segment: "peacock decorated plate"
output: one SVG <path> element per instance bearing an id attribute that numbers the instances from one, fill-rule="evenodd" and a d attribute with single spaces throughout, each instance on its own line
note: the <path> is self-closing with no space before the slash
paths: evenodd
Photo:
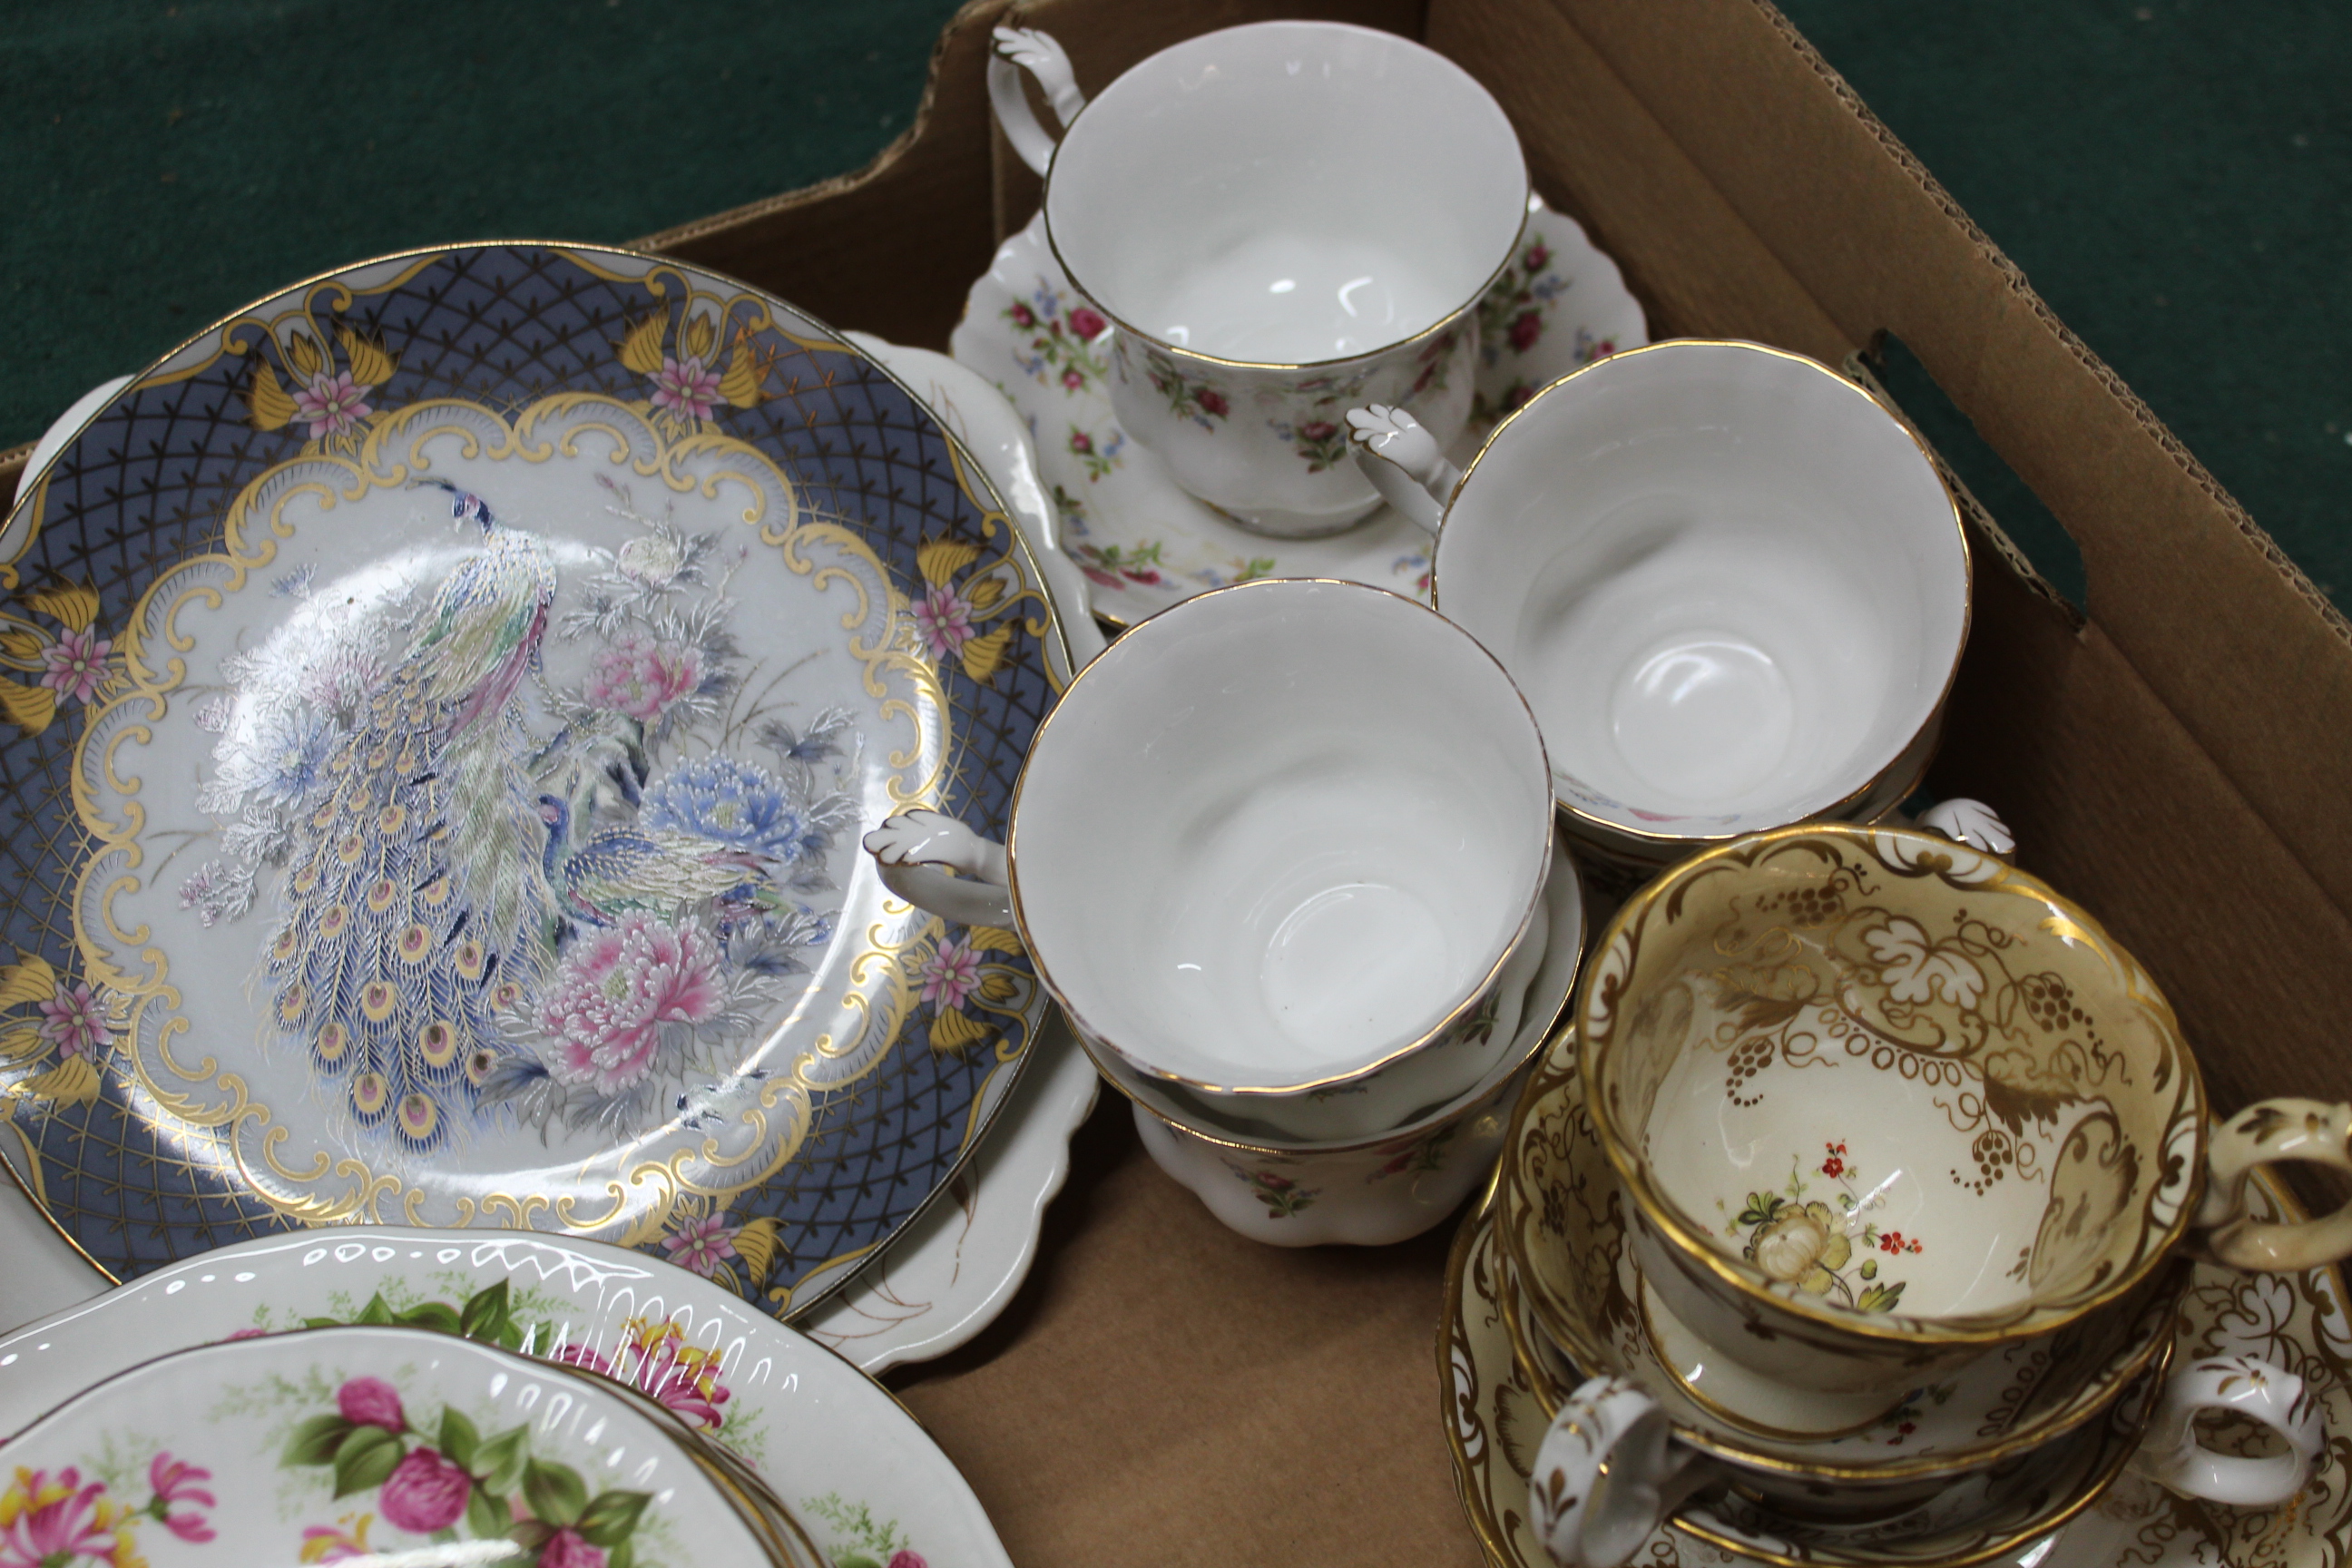
<path id="1" fill-rule="evenodd" d="M 864 826 L 919 801 L 1001 827 L 1024 753 L 1069 663 L 1036 565 L 978 469 L 921 403 L 858 348 L 772 298 L 671 260 L 592 247 L 499 244 L 408 253 L 312 279 L 238 313 L 136 378 L 89 420 L 0 525 L 0 840 L 9 859 L 0 984 L 0 1156 L 70 1240 L 115 1278 L 277 1229 L 341 1223 L 538 1228 L 636 1247 L 690 1267 L 783 1316 L 805 1310 L 915 1217 L 954 1173 L 1024 1064 L 1046 1002 L 1012 932 L 947 926 L 887 897 L 856 845 Z"/>

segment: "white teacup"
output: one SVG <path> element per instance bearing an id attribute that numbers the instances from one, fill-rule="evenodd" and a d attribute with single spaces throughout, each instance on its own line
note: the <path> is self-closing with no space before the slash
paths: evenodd
<path id="1" fill-rule="evenodd" d="M 1443 441 L 1458 434 L 1469 417 L 1478 300 L 1511 257 L 1525 218 L 1528 186 L 1518 141 L 1491 95 L 1451 60 L 1397 35 L 1338 23 L 1268 22 L 1210 32 L 1150 56 L 1087 102 L 1057 44 L 1040 32 L 999 27 L 989 82 L 997 115 L 1016 151 L 1046 179 L 1044 205 L 1048 242 L 1111 342 L 1111 399 L 1124 431 L 1152 449 L 1186 489 L 1261 531 L 1295 538 L 1339 531 L 1376 507 L 1381 497 L 1349 459 L 1345 410 L 1366 401 L 1407 406 Z M 1029 109 L 1015 66 L 1034 73 L 1066 129 L 1057 142 Z"/>
<path id="2" fill-rule="evenodd" d="M 955 922 L 1013 929 L 1096 1059 L 1184 1091 L 1245 1122 L 1303 1094 L 1343 1095 L 1385 1070 L 1423 1056 L 1446 1064 L 1416 1089 L 1430 1103 L 1467 1089 L 1481 1076 L 1484 1053 L 1448 1049 L 1480 1028 L 1534 920 L 1552 858 L 1552 812 L 1539 732 L 1509 679 L 1473 637 L 1412 600 L 1350 583 L 1276 579 L 1200 595 L 1134 627 L 1084 670 L 1038 731 L 1014 794 L 1008 845 L 999 848 L 931 811 L 897 815 L 866 837 L 892 891 Z"/>
<path id="3" fill-rule="evenodd" d="M 1970 558 L 1953 502 L 1913 434 L 1859 386 L 1811 359 L 1756 344 L 1679 340 L 1620 353 L 1551 384 L 1503 421 L 1465 472 L 1443 457 L 1444 432 L 1420 429 L 1412 413 L 1373 406 L 1349 413 L 1362 465 L 1393 503 L 1433 532 L 1432 602 L 1495 650 L 1543 722 L 1559 800 L 1579 837 L 1617 860 L 1662 864 L 1708 842 L 1820 816 L 1870 820 L 1895 805 L 1925 773 L 1969 622 Z"/>

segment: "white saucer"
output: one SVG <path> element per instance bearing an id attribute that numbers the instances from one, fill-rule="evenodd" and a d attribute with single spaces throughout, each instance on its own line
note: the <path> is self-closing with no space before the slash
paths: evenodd
<path id="1" fill-rule="evenodd" d="M 974 283 L 950 343 L 954 358 L 1003 388 L 1028 425 L 1044 485 L 1060 517 L 1061 542 L 1090 582 L 1093 610 L 1113 625 L 1129 626 L 1197 593 L 1255 576 L 1316 576 L 1353 580 L 1427 599 L 1428 535 L 1387 506 L 1346 532 L 1315 540 L 1278 540 L 1247 531 L 1178 487 L 1155 457 L 1118 426 L 1103 382 L 1110 368 L 1100 333 L 1045 245 L 1042 216 L 1000 247 L 987 273 Z M 1648 342 L 1645 320 L 1612 260 L 1594 247 L 1574 219 L 1533 202 L 1515 262 L 1480 306 L 1482 346 L 1474 422 L 1453 455 L 1465 462 L 1495 419 L 1542 386 L 1602 356 Z M 1074 314 L 1095 339 L 1082 339 L 1071 324 Z"/>

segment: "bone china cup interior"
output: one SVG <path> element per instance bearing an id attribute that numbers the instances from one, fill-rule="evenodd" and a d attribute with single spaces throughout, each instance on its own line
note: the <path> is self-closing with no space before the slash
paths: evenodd
<path id="1" fill-rule="evenodd" d="M 1502 658 L 1541 720 L 1561 804 L 1580 827 L 1615 840 L 1692 842 L 1833 815 L 1890 769 L 1937 716 L 1969 626 L 1969 558 L 1952 500 L 1915 438 L 1861 388 L 1812 360 L 1757 345 L 1679 340 L 1613 355 L 1543 390 L 1496 431 L 1454 491 L 1434 551 L 1434 602 Z"/>
<path id="2" fill-rule="evenodd" d="M 1591 958 L 1575 1005 L 1592 1120 L 1627 1194 L 1639 1271 L 1677 1319 L 1718 1352 L 1781 1381 L 1822 1389 L 1899 1391 L 2010 1342 L 2044 1335 L 2132 1290 L 2186 1232 L 2205 1158 L 2205 1105 L 2198 1072 L 2169 1008 L 2144 972 L 2079 908 L 2007 864 L 1924 832 L 1818 825 L 1751 837 L 1689 859 L 1627 900 Z"/>
<path id="3" fill-rule="evenodd" d="M 1441 1048 L 1473 1024 L 1528 924 L 1550 866 L 1551 807 L 1539 732 L 1509 679 L 1472 637 L 1412 600 L 1353 584 L 1292 579 L 1248 584 L 1201 595 L 1129 630 L 1075 681 L 1034 742 L 1016 796 L 1009 853 L 1014 908 L 1029 951 L 1089 1047 L 1202 1094 L 1283 1093 L 1349 1080 L 1419 1047 Z"/>
<path id="4" fill-rule="evenodd" d="M 1310 533 L 1345 525 L 1378 501 L 1346 454 L 1345 409 L 1377 380 L 1451 438 L 1467 418 L 1476 332 L 1463 322 L 1510 256 L 1526 217 L 1528 182 L 1518 141 L 1494 98 L 1457 65 L 1403 37 L 1336 23 L 1273 22 L 1225 29 L 1176 44 L 1124 73 L 1073 119 L 1052 158 L 1044 205 L 1049 240 L 1076 288 L 1121 330 L 1111 394 L 1124 428 L 1155 449 L 1187 489 L 1271 531 Z"/>

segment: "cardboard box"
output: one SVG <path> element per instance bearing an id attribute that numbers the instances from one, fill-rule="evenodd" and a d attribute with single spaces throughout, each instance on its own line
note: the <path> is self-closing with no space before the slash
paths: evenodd
<path id="1" fill-rule="evenodd" d="M 650 243 L 765 287 L 836 324 L 940 348 L 996 241 L 1034 212 L 1038 186 L 991 127 L 983 83 L 989 27 L 1008 19 L 1053 30 L 1090 89 L 1165 43 L 1211 27 L 1281 16 L 1339 16 L 1421 37 L 1488 83 L 1518 126 L 1538 188 L 1615 256 L 1649 311 L 1654 334 L 1751 337 L 1840 362 L 1895 332 L 2079 542 L 2090 582 L 2084 621 L 2046 591 L 1979 514 L 1975 624 L 1932 787 L 1992 800 L 2018 830 L 2021 859 L 2095 910 L 2159 979 L 2200 1054 L 2217 1108 L 2265 1093 L 2352 1094 L 2339 1029 L 2352 1015 L 2352 629 L 2109 369 L 2059 323 L 2018 272 L 1778 14 L 1756 0 L 1231 0 L 1139 5 L 1132 0 L 977 0 L 944 33 L 916 127 L 866 171 L 651 237 Z M 1381 1251 L 1277 1252 L 1233 1237 L 1141 1156 L 1122 1101 L 1110 1096 L 1083 1131 L 1031 1283 L 1001 1321 L 962 1352 L 892 1379 L 975 1485 L 1015 1559 L 1027 1565 L 1476 1563 L 1480 1557 L 1454 1498 L 1433 1342 L 1444 1233 Z"/>

